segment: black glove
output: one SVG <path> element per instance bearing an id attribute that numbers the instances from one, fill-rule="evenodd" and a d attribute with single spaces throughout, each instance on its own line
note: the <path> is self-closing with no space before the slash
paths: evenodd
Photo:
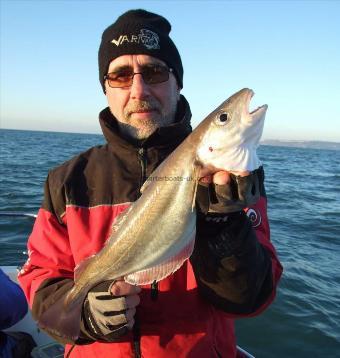
<path id="1" fill-rule="evenodd" d="M 98 340 L 112 342 L 127 334 L 132 329 L 134 322 L 134 316 L 136 312 L 136 307 L 140 301 L 138 295 L 141 289 L 137 286 L 133 286 L 128 284 L 123 281 L 105 281 L 92 288 L 88 293 L 87 297 L 84 302 L 82 315 L 84 324 L 88 334 Z"/>
<path id="2" fill-rule="evenodd" d="M 263 182 L 264 176 L 262 166 L 260 168 L 243 177 L 230 174 L 230 183 L 223 185 L 219 185 L 212 183 L 208 184 L 200 182 L 198 186 L 196 200 L 198 208 L 202 214 L 213 213 L 226 213 L 236 212 L 256 203 L 260 196 L 262 189 L 264 190 Z"/>

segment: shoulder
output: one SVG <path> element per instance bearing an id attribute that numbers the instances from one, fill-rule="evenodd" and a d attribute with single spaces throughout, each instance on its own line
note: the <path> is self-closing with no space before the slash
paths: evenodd
<path id="1" fill-rule="evenodd" d="M 45 192 L 42 207 L 49 212 L 55 213 L 60 220 L 66 209 L 66 205 L 76 203 L 87 206 L 89 199 L 88 197 L 90 189 L 96 186 L 96 179 L 101 177 L 101 173 L 105 172 L 107 165 L 108 150 L 107 145 L 100 145 L 89 149 L 73 157 L 69 160 L 49 171 L 45 184 Z"/>
<path id="2" fill-rule="evenodd" d="M 53 184 L 59 185 L 65 182 L 74 176 L 81 175 L 86 169 L 91 167 L 96 166 L 104 165 L 108 150 L 107 144 L 105 145 L 100 145 L 92 147 L 87 150 L 76 155 L 70 159 L 62 163 L 56 167 L 50 170 L 48 174 L 48 181 Z"/>

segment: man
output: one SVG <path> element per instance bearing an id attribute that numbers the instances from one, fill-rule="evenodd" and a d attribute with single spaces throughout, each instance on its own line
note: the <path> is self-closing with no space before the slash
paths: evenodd
<path id="1" fill-rule="evenodd" d="M 75 266 L 101 249 L 109 235 L 112 221 L 141 195 L 140 188 L 147 177 L 183 140 L 191 132 L 189 104 L 179 92 L 183 86 L 183 70 L 180 56 L 169 35 L 171 26 L 164 17 L 142 10 L 134 10 L 121 15 L 116 22 L 104 31 L 99 51 L 99 79 L 110 106 L 100 113 L 100 124 L 108 144 L 90 149 L 50 172 L 45 187 L 45 199 L 28 242 L 29 258 L 20 276 L 20 282 L 32 307 L 34 317 L 39 321 L 57 300 L 65 296 L 73 286 L 73 274 Z M 248 213 L 257 216 L 258 220 L 250 220 L 243 209 L 248 205 L 232 196 L 231 185 L 238 185 L 233 176 L 224 172 L 216 173 L 213 178 L 205 178 L 199 187 L 197 199 L 198 211 L 196 244 L 192 257 L 174 274 L 150 286 L 135 287 L 119 280 L 103 282 L 90 290 L 82 306 L 79 338 L 67 337 L 57 330 L 50 330 L 50 334 L 60 341 L 74 345 L 65 349 L 74 357 L 232 357 L 236 354 L 233 318 L 258 314 L 272 301 L 282 269 L 270 242 L 262 168 L 252 173 L 244 173 L 243 182 L 256 182 L 255 203 Z"/>

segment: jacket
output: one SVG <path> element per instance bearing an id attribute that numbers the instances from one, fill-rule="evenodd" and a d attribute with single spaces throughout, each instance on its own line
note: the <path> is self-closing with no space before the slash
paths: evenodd
<path id="1" fill-rule="evenodd" d="M 266 200 L 262 177 L 261 196 L 255 206 L 246 210 L 226 215 L 199 213 L 197 217 L 197 230 L 195 247 L 193 254 L 178 271 L 161 281 L 156 285 L 142 287 L 141 302 L 137 309 L 135 325 L 133 331 L 116 342 L 110 344 L 103 339 L 94 339 L 82 321 L 81 336 L 75 341 L 60 337 L 52 332 L 48 332 L 56 339 L 66 344 L 66 353 L 70 348 L 70 344 L 76 344 L 70 357 L 134 357 L 140 354 L 145 357 L 233 357 L 237 354 L 233 319 L 259 314 L 275 297 L 275 291 L 282 269 L 269 238 L 269 229 L 266 211 Z M 139 198 L 141 185 L 151 173 L 183 140 L 191 131 L 190 121 L 191 115 L 189 105 L 182 95 L 178 108 L 176 123 L 159 129 L 143 142 L 133 143 L 121 137 L 115 120 L 108 107 L 100 113 L 100 122 L 107 144 L 91 148 L 51 171 L 46 181 L 44 200 L 28 242 L 29 258 L 18 277 L 32 308 L 33 315 L 37 320 L 52 305 L 54 300 L 66 294 L 73 284 L 73 272 L 76 265 L 102 248 L 109 235 L 112 221 L 132 203 Z"/>
<path id="2" fill-rule="evenodd" d="M 0 330 L 6 329 L 12 326 L 22 319 L 26 314 L 28 309 L 24 294 L 22 290 L 19 285 L 14 282 L 0 269 L 0 288 L 1 286 L 0 295 Z"/>
<path id="3" fill-rule="evenodd" d="M 6 329 L 11 327 L 24 318 L 27 312 L 28 308 L 26 300 L 23 292 L 21 288 L 14 282 L 0 269 L 0 288 L 1 286 L 0 295 L 0 330 Z M 4 332 L 0 331 L 0 357 L 6 358 L 8 357 L 12 357 L 12 351 L 17 344 L 16 340 Z"/>

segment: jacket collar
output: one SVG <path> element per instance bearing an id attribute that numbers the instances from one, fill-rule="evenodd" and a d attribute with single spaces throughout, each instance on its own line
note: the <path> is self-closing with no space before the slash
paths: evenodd
<path id="1" fill-rule="evenodd" d="M 108 107 L 101 111 L 99 115 L 99 119 L 103 134 L 109 144 L 117 145 L 128 148 L 139 148 L 162 147 L 172 145 L 175 143 L 179 143 L 190 133 L 192 129 L 190 124 L 191 114 L 190 106 L 184 96 L 181 95 L 177 110 L 175 123 L 171 124 L 171 125 L 159 128 L 149 137 L 142 141 L 133 141 L 121 136 L 118 127 L 117 119 L 113 116 Z"/>

